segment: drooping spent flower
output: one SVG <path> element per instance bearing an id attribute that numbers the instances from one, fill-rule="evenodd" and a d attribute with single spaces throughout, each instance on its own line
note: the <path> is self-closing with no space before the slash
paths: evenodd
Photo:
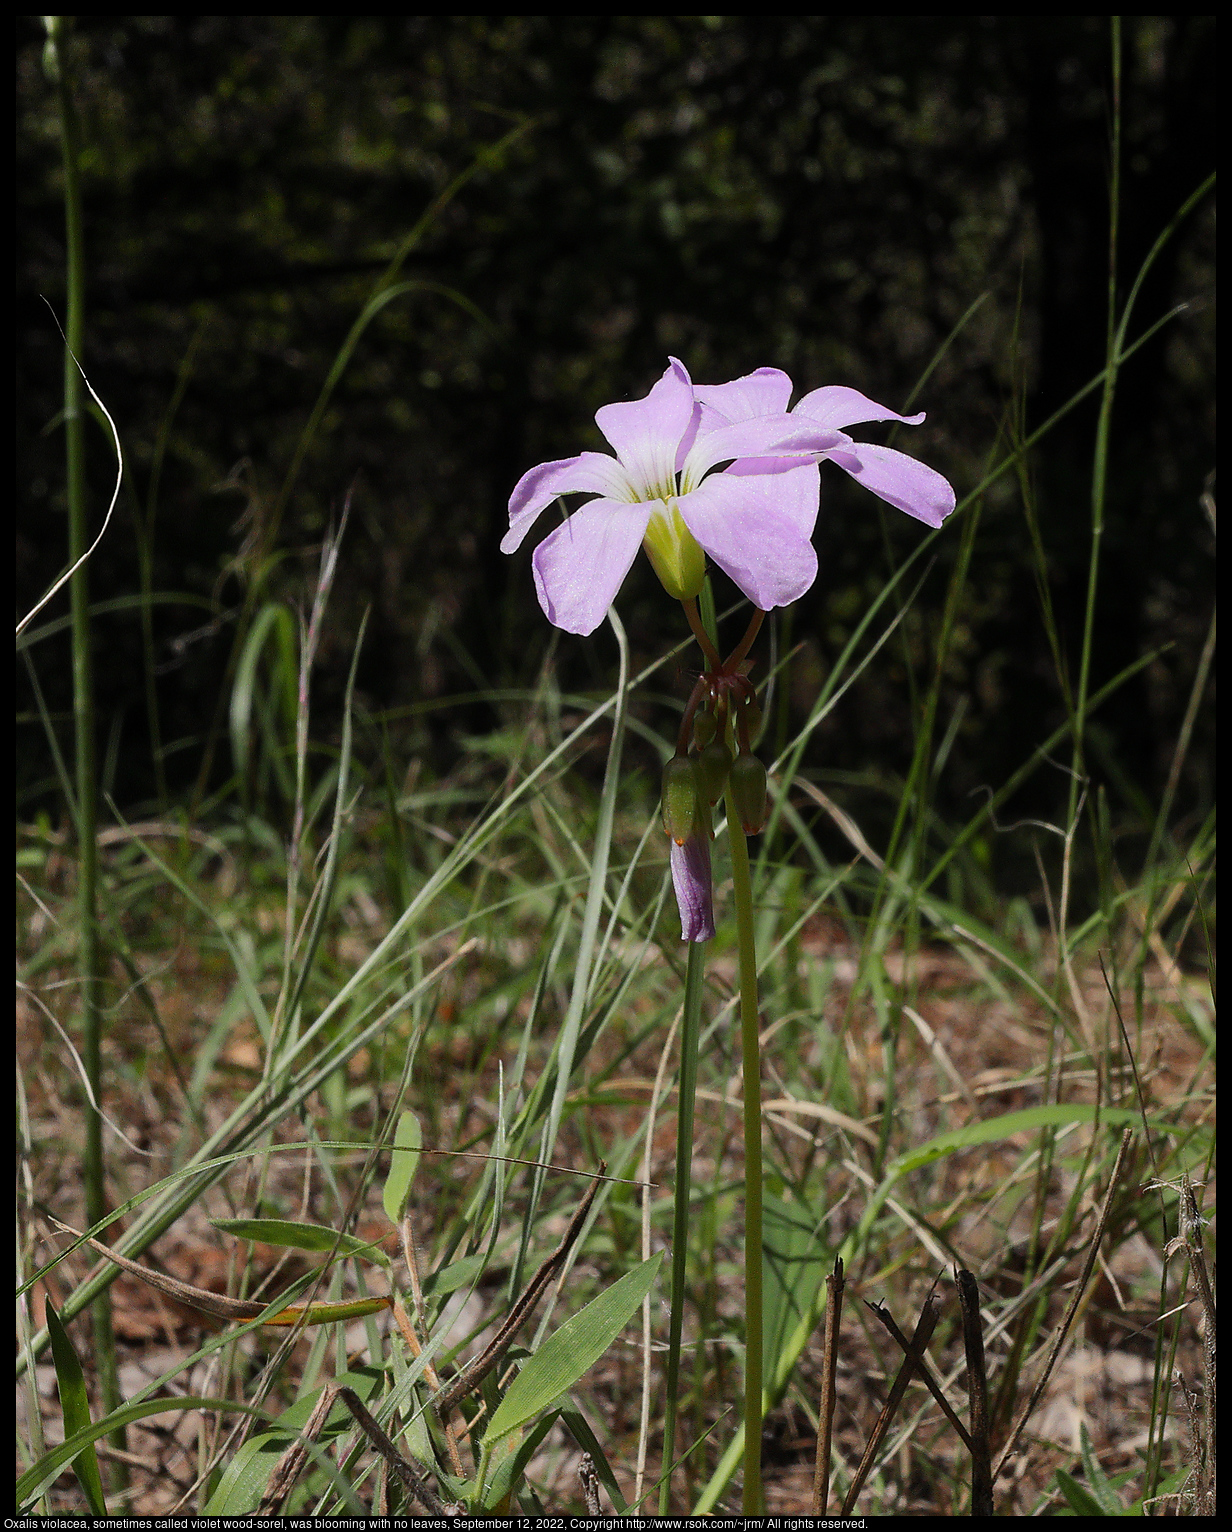
<path id="1" fill-rule="evenodd" d="M 682 940 L 689 942 L 703 942 L 712 939 L 715 934 L 710 846 L 710 835 L 703 830 L 694 830 L 681 845 L 672 842 L 670 849 L 670 863 L 674 889 L 680 915 Z"/>

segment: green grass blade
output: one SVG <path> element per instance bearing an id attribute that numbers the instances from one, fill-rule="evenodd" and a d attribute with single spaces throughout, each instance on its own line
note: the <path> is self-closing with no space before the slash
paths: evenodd
<path id="1" fill-rule="evenodd" d="M 597 820 L 590 876 L 568 1012 L 561 1033 L 556 1085 L 544 1137 L 544 1158 L 550 1158 L 569 1086 L 578 1036 L 592 985 L 592 964 L 607 879 L 628 702 L 629 652 L 624 629 L 613 608 L 607 615 L 619 648 L 620 669 L 616 695 L 616 708 Z"/>
<path id="2" fill-rule="evenodd" d="M 311 974 L 335 888 L 340 850 L 347 807 L 347 795 L 353 746 L 354 690 L 358 664 L 371 608 L 365 611 L 354 646 L 343 707 L 342 737 L 340 747 L 334 813 L 325 865 L 314 893 L 314 909 L 311 926 L 299 960 L 299 969 L 287 1004 L 282 1013 L 284 1023 L 295 1016 Z M 271 1068 L 275 1052 L 271 1047 Z"/>
<path id="3" fill-rule="evenodd" d="M 568 1320 L 541 1345 L 514 1380 L 497 1409 L 484 1436 L 485 1445 L 494 1444 L 502 1436 L 522 1426 L 560 1399 L 601 1357 L 635 1313 L 653 1283 L 662 1262 L 663 1251 L 632 1270 Z"/>
<path id="4" fill-rule="evenodd" d="M 240 786 L 242 799 L 246 802 L 251 787 L 250 768 L 250 736 L 257 704 L 258 668 L 267 644 L 273 639 L 282 653 L 294 648 L 295 636 L 295 618 L 282 602 L 266 602 L 254 618 L 241 651 L 232 690 L 229 709 L 229 723 L 233 764 Z"/>
<path id="5" fill-rule="evenodd" d="M 401 1113 L 394 1133 L 390 1167 L 382 1192 L 383 1208 L 391 1223 L 397 1225 L 402 1217 L 418 1167 L 423 1144 L 422 1129 L 416 1114 L 408 1110 Z"/>
<path id="6" fill-rule="evenodd" d="M 1075 1514 L 1083 1516 L 1101 1517 L 1108 1514 L 1095 1496 L 1068 1473 L 1058 1469 L 1055 1474 L 1058 1487 L 1067 1503 Z"/>
<path id="7" fill-rule="evenodd" d="M 1088 1430 L 1084 1422 L 1080 1428 L 1080 1442 L 1081 1456 L 1088 1486 L 1100 1508 L 1100 1513 L 1109 1516 L 1126 1514 L 1114 1486 L 1096 1458 Z"/>
<path id="8" fill-rule="evenodd" d="M 388 1259 L 378 1245 L 328 1227 L 311 1223 L 269 1218 L 210 1219 L 212 1226 L 238 1239 L 260 1242 L 282 1248 L 291 1248 L 317 1253 L 325 1253 L 342 1257 L 360 1257 L 388 1265 Z"/>
<path id="9" fill-rule="evenodd" d="M 93 1425 L 83 1371 L 71 1339 L 51 1303 L 46 1303 L 46 1318 L 64 1423 L 65 1439 L 88 1429 Z M 95 1448 L 91 1441 L 74 1461 L 73 1467 L 92 1513 L 99 1516 L 108 1515 Z"/>

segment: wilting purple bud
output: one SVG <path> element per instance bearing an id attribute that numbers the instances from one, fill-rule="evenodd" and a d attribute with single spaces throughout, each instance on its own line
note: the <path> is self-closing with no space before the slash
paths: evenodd
<path id="1" fill-rule="evenodd" d="M 682 846 L 672 842 L 670 853 L 672 877 L 681 920 L 683 941 L 699 942 L 711 939 L 715 933 L 709 835 L 703 831 L 688 836 Z"/>

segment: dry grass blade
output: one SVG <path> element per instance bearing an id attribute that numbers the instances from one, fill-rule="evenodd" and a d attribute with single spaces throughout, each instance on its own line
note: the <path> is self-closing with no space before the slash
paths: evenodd
<path id="1" fill-rule="evenodd" d="M 285 1308 L 271 1312 L 271 1303 L 233 1298 L 193 1286 L 129 1259 L 92 1237 L 84 1236 L 57 1220 L 57 1226 L 80 1239 L 120 1268 L 179 1303 L 224 1321 L 245 1322 L 265 1316 L 266 1325 L 286 1328 L 301 1324 L 314 1324 L 360 1317 L 390 1308 L 394 1301 L 391 1297 L 375 1297 L 329 1303 L 290 1304 Z"/>
<path id="2" fill-rule="evenodd" d="M 843 1260 L 837 1256 L 833 1272 L 826 1277 L 827 1293 L 823 1348 L 823 1382 L 813 1490 L 812 1513 L 824 1516 L 828 1499 L 834 1411 L 837 1403 L 836 1388 L 837 1347 L 845 1285 Z"/>
<path id="3" fill-rule="evenodd" d="M 906 1348 L 906 1357 L 896 1376 L 888 1398 L 877 1420 L 842 1507 L 842 1515 L 849 1515 L 871 1469 L 877 1453 L 902 1400 L 912 1376 L 923 1357 L 939 1318 L 941 1300 L 935 1282 L 922 1309 L 911 1339 Z"/>
<path id="4" fill-rule="evenodd" d="M 972 1497 L 971 1514 L 976 1517 L 993 1515 L 992 1477 L 987 1382 L 978 1288 L 975 1277 L 964 1268 L 956 1268 L 955 1276 L 961 1312 L 964 1344 L 967 1366 L 970 1407 L 969 1447 L 972 1459 Z"/>
<path id="5" fill-rule="evenodd" d="M 434 1404 L 442 1416 L 453 1408 L 491 1372 L 562 1266 L 579 1234 L 601 1183 L 596 1177 L 572 1218 L 559 1245 L 546 1259 L 522 1293 L 495 1337 L 475 1359 L 440 1393 L 434 1396 Z M 599 1175 L 603 1176 L 606 1166 L 601 1164 Z"/>
<path id="6" fill-rule="evenodd" d="M 1055 1335 L 1044 1366 L 1027 1403 L 1017 1420 L 1008 1440 L 993 1469 L 992 1478 L 994 1482 L 1015 1450 L 1027 1420 L 1033 1412 L 1045 1390 L 1094 1269 L 1120 1176 L 1133 1138 L 1133 1130 L 1125 1129 L 1083 1268 L 1066 1311 Z"/>
<path id="7" fill-rule="evenodd" d="M 1188 1175 L 1179 1178 L 1179 1234 L 1167 1246 L 1165 1256 L 1183 1251 L 1188 1257 L 1203 1311 L 1204 1402 L 1200 1411 L 1188 1387 L 1182 1384 L 1190 1414 L 1193 1444 L 1194 1513 L 1215 1515 L 1217 1416 L 1216 1368 L 1217 1353 L 1215 1297 L 1206 1257 L 1202 1230 L 1205 1221 L 1199 1211 L 1195 1189 Z"/>

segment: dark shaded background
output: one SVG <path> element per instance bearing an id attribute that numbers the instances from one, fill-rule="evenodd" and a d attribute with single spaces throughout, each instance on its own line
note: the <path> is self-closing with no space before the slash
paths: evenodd
<path id="1" fill-rule="evenodd" d="M 159 430 L 169 430 L 153 525 L 154 588 L 209 599 L 222 621 L 199 609 L 160 604 L 155 619 L 159 706 L 173 792 L 191 784 L 218 699 L 246 581 L 300 601 L 328 518 L 359 484 L 323 661 L 323 697 L 336 703 L 363 605 L 375 606 L 360 673 L 363 701 L 374 711 L 533 676 L 550 637 L 522 556 L 498 554 L 510 489 L 528 465 L 602 444 L 591 417 L 600 403 L 643 394 L 674 352 L 700 381 L 719 381 L 763 364 L 787 368 L 802 390 L 842 381 L 900 409 L 946 337 L 975 299 L 988 295 L 918 395 L 929 422 L 896 442 L 949 474 L 961 496 L 978 481 L 1011 420 L 1037 425 L 1103 366 L 1107 292 L 1110 35 L 1106 18 L 136 18 L 75 21 L 69 48 L 86 149 L 87 371 L 122 429 L 131 474 L 121 520 L 93 562 L 96 601 L 137 590 L 136 515 L 145 514 Z M 1213 203 L 1209 198 L 1168 246 L 1142 291 L 1134 334 L 1178 301 L 1190 306 L 1127 366 L 1117 395 L 1094 684 L 1150 648 L 1172 646 L 1100 713 L 1092 760 L 1127 825 L 1159 797 L 1213 601 L 1213 537 L 1199 504 L 1213 461 Z M 959 814 L 978 783 L 999 783 L 1064 715 L 1044 629 L 1018 482 L 1010 475 L 986 499 L 941 718 L 966 706 L 940 795 Z M 18 607 L 23 610 L 62 564 L 66 543 L 61 432 L 62 345 L 39 293 L 63 312 L 63 209 L 55 94 L 41 72 L 42 28 L 19 22 Z M 1125 23 L 1122 294 L 1154 239 L 1213 164 L 1214 19 L 1134 18 Z M 794 702 L 800 709 L 889 568 L 923 531 L 828 469 L 817 536 L 823 574 L 794 614 Z M 888 648 L 816 742 L 814 767 L 891 776 L 910 756 L 909 663 L 923 674 L 959 531 L 952 524 L 903 645 Z M 498 165 L 481 170 L 432 225 L 402 272 L 453 288 L 483 317 L 436 293 L 392 303 L 368 331 L 335 396 L 278 531 L 279 563 L 259 571 L 251 557 L 322 379 L 377 276 L 431 200 L 488 144 L 531 122 Z M 1088 554 L 1095 396 L 1046 439 L 1029 470 L 1068 662 L 1077 664 Z M 131 808 L 153 792 L 140 628 L 132 611 L 98 619 L 100 708 L 111 790 Z M 619 604 L 639 654 L 648 656 L 680 623 L 640 560 Z M 19 665 L 19 789 L 24 813 L 47 795 L 51 760 Z M 557 651 L 563 685 L 598 685 L 611 671 L 605 630 Z M 456 746 L 453 727 L 488 728 L 494 713 L 477 704 L 405 739 L 443 770 Z M 1213 726 L 1204 710 L 1177 807 L 1198 814 L 1211 798 Z M 50 707 L 69 706 L 67 646 L 60 636 L 34 650 Z M 1020 811 L 1049 811 L 1068 785 L 1045 772 L 1019 798 Z M 90 441 L 100 515 L 112 472 L 101 432 Z M 164 426 L 179 376 L 187 379 L 173 423 Z"/>

